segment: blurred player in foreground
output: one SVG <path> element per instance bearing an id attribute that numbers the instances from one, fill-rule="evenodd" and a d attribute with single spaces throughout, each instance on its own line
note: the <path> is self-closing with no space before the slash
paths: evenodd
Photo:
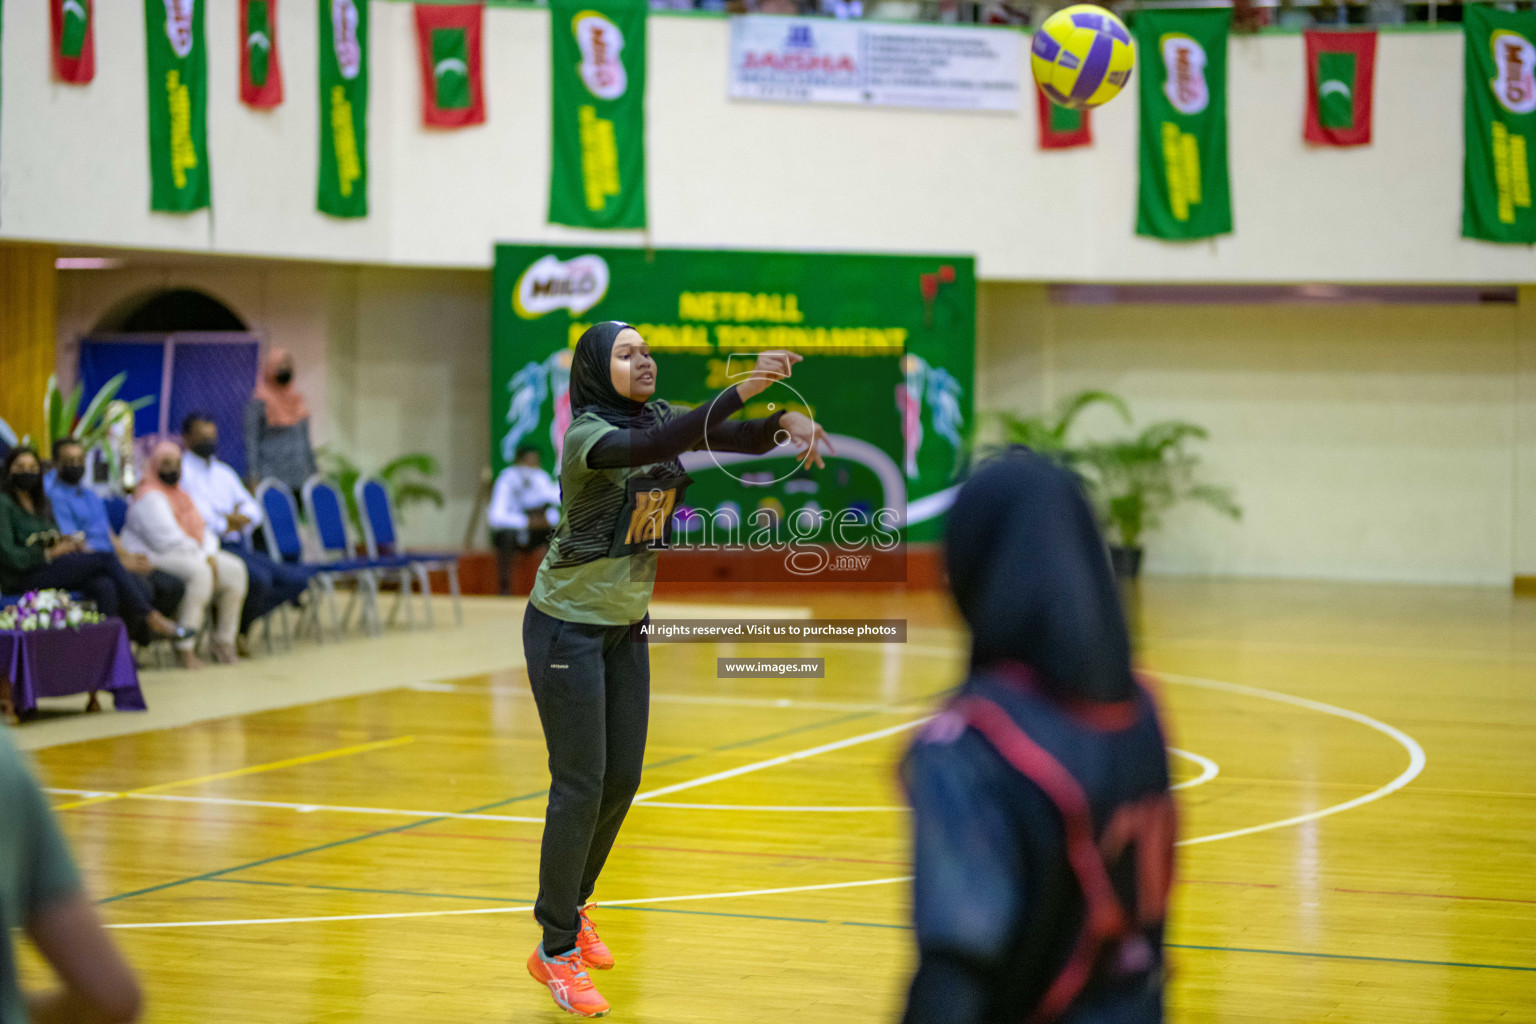
<path id="1" fill-rule="evenodd" d="M 1163 1021 L 1163 925 L 1171 878 L 1175 824 L 1164 739 L 1152 698 L 1132 674 L 1130 642 L 1102 538 L 1076 479 L 1043 458 L 1020 448 L 978 467 L 947 515 L 945 554 L 950 586 L 973 635 L 970 672 L 952 704 L 921 733 L 903 766 L 916 826 L 914 916 L 921 961 L 909 993 L 906 1024 L 995 1024 L 1006 1021 L 1136 1024 Z"/>
<path id="2" fill-rule="evenodd" d="M 141 999 L 136 980 L 103 927 L 95 905 L 83 889 L 76 867 L 45 799 L 9 738 L 0 726 L 0 1021 L 39 1024 L 123 1024 L 138 1019 Z M 12 928 L 25 930 L 63 985 L 58 991 L 21 993 L 11 942 Z"/>

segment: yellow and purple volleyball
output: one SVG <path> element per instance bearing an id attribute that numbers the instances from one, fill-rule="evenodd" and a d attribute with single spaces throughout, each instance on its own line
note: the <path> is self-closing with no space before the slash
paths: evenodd
<path id="1" fill-rule="evenodd" d="M 1033 77 L 1047 97 L 1061 106 L 1081 110 L 1097 107 L 1114 98 L 1129 80 L 1135 63 L 1135 46 L 1125 25 L 1111 12 L 1092 4 L 1077 4 L 1063 9 L 1049 17 L 1034 35 L 1031 51 Z"/>

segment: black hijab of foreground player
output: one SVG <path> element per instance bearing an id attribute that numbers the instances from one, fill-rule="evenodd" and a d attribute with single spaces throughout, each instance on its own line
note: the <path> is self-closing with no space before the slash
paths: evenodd
<path id="1" fill-rule="evenodd" d="M 590 411 L 613 426 L 646 428 L 654 423 L 654 411 L 647 402 L 636 401 L 621 394 L 613 387 L 611 366 L 612 350 L 618 335 L 633 325 L 617 321 L 605 321 L 589 327 L 578 339 L 571 368 L 570 393 L 573 417 Z"/>
<path id="2" fill-rule="evenodd" d="M 924 729 L 903 763 L 914 837 L 913 917 L 919 960 L 903 1024 L 985 1024 L 1006 1020 L 1084 1024 L 1162 1024 L 1163 926 L 1172 871 L 1175 826 L 1164 741 L 1153 701 L 1132 675 L 1129 638 L 1103 542 L 1079 484 L 1069 472 L 1028 451 L 1013 451 L 978 466 L 948 513 L 944 550 L 953 595 L 972 632 L 972 665 L 954 701 Z"/>
<path id="3" fill-rule="evenodd" d="M 1043 457 L 1020 449 L 984 462 L 962 487 L 946 519 L 945 558 L 952 593 L 972 632 L 972 671 L 1003 661 L 1023 663 L 1036 671 L 1042 688 L 1053 694 L 1099 702 L 1119 702 L 1135 695 L 1129 636 L 1107 554 L 1092 511 L 1075 477 Z"/>

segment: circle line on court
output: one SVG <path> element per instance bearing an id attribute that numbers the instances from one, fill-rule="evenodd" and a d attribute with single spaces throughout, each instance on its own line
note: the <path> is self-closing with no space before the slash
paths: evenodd
<path id="1" fill-rule="evenodd" d="M 1171 673 L 1148 671 L 1149 675 L 1173 683 L 1284 703 L 1357 722 L 1393 739 L 1409 753 L 1409 766 L 1389 782 L 1362 796 L 1300 815 L 1234 830 L 1178 840 L 1177 846 L 1189 846 L 1250 835 L 1312 821 L 1371 803 L 1403 788 L 1422 772 L 1428 761 L 1422 746 L 1408 734 L 1371 716 L 1322 702 L 1263 688 Z M 531 905 L 435 911 L 391 912 L 372 914 L 202 921 L 119 923 L 105 926 L 112 929 L 140 929 L 241 926 L 403 919 L 531 912 Z M 705 900 L 833 890 L 903 883 L 912 880 L 911 875 L 781 888 L 602 901 L 615 906 Z M 909 723 L 903 727 L 882 730 L 770 760 L 778 765 L 859 742 L 880 738 L 920 723 Z M 1217 766 L 1202 767 L 1214 777 Z M 1200 756 L 1177 751 L 1195 760 Z"/>

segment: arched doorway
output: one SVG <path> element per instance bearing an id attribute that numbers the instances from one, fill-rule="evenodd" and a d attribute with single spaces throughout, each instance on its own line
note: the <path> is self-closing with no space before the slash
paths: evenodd
<path id="1" fill-rule="evenodd" d="M 209 417 L 220 427 L 220 457 L 242 474 L 246 466 L 243 423 L 244 410 L 256 383 L 259 347 L 244 318 L 219 299 L 195 288 L 167 288 L 129 296 L 107 311 L 80 344 L 79 373 L 87 399 L 120 373 L 125 379 L 118 397 L 129 400 L 146 397 L 152 400 L 135 415 L 136 438 L 178 436 L 183 419 L 193 411 Z"/>

